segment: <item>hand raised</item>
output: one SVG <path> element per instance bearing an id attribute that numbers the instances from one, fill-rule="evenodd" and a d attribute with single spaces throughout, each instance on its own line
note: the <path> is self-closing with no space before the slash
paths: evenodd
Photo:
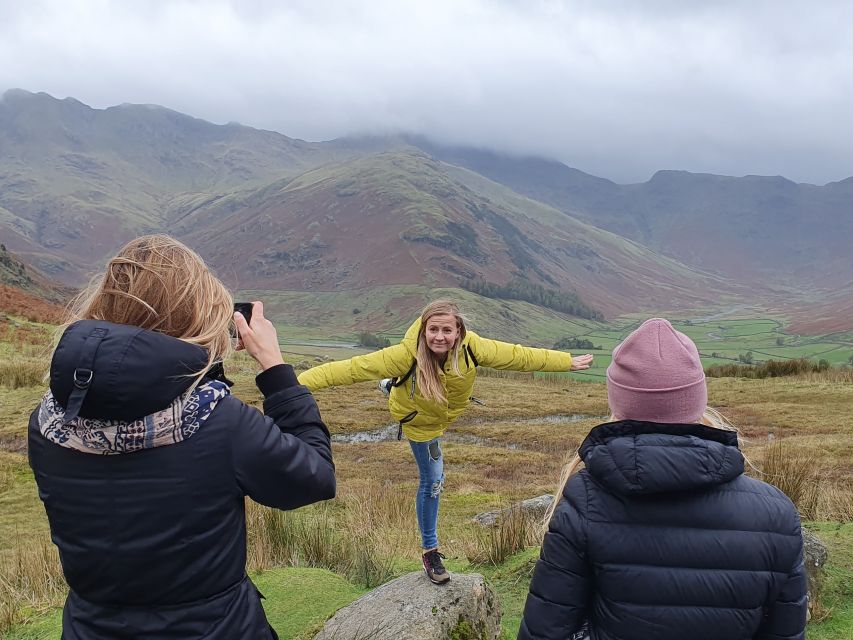
<path id="1" fill-rule="evenodd" d="M 279 346 L 275 326 L 265 318 L 263 311 L 263 303 L 255 300 L 253 304 L 251 324 L 247 323 L 245 317 L 240 313 L 234 313 L 234 320 L 240 339 L 241 345 L 259 364 L 264 371 L 284 362 Z"/>
<path id="2" fill-rule="evenodd" d="M 570 369 L 572 371 L 584 370 L 589 368 L 593 359 L 593 355 L 589 354 L 578 356 L 572 358 L 572 363 Z"/>

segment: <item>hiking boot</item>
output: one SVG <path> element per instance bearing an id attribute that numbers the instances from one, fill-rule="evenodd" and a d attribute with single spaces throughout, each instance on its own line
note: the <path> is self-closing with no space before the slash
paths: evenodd
<path id="1" fill-rule="evenodd" d="M 450 581 L 450 575 L 441 561 L 445 558 L 436 548 L 423 554 L 423 564 L 427 577 L 435 584 L 442 584 Z"/>
<path id="2" fill-rule="evenodd" d="M 392 384 L 393 380 L 390 378 L 386 378 L 379 381 L 379 387 L 386 396 L 390 395 L 391 390 L 393 385 Z"/>

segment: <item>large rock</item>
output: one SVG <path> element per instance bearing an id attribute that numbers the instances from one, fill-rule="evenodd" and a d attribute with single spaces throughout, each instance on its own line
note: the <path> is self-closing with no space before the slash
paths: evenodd
<path id="1" fill-rule="evenodd" d="M 490 527 L 494 526 L 503 518 L 515 511 L 519 510 L 523 513 L 525 517 L 531 520 L 540 521 L 544 518 L 545 513 L 553 502 L 554 496 L 550 494 L 545 494 L 540 496 L 522 501 L 514 504 L 507 508 L 500 510 L 485 512 L 477 515 L 472 519 L 475 523 L 485 527 Z"/>
<path id="2" fill-rule="evenodd" d="M 817 536 L 803 528 L 802 532 L 804 548 L 804 563 L 808 579 L 808 604 L 810 616 L 814 609 L 818 598 L 823 577 L 823 566 L 825 565 L 828 555 L 826 547 Z"/>
<path id="3" fill-rule="evenodd" d="M 348 606 L 338 611 L 326 624 L 314 640 L 437 640 L 496 640 L 500 633 L 501 608 L 497 596 L 480 574 L 454 574 L 449 582 L 443 585 L 433 585 L 422 572 L 415 572 L 380 586 Z"/>

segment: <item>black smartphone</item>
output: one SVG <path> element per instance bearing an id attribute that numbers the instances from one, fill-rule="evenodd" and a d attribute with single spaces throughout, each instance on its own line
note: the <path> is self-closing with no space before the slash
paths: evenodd
<path id="1" fill-rule="evenodd" d="M 246 320 L 247 324 L 251 322 L 253 303 L 249 302 L 235 302 L 234 305 L 234 311 L 242 314 Z"/>
<path id="2" fill-rule="evenodd" d="M 234 304 L 234 312 L 242 314 L 246 320 L 247 324 L 249 324 L 251 320 L 252 315 L 253 303 L 249 302 L 238 302 Z M 234 334 L 236 334 L 231 337 L 237 337 L 237 332 L 235 327 L 234 329 Z"/>

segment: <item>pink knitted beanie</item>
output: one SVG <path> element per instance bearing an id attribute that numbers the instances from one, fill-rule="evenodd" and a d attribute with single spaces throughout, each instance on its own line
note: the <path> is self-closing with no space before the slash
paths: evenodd
<path id="1" fill-rule="evenodd" d="M 654 318 L 646 321 L 613 350 L 612 362 L 607 369 L 607 384 L 608 400 L 612 413 L 621 419 L 668 423 L 695 423 L 700 419 L 707 405 L 707 392 L 704 372 L 696 346 L 689 337 L 675 330 L 666 319 Z"/>

